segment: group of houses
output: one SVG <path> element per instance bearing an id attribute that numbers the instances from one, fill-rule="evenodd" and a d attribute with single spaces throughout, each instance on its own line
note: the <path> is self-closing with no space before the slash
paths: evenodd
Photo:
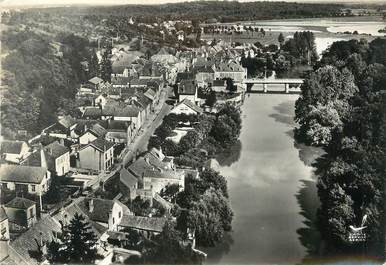
<path id="1" fill-rule="evenodd" d="M 222 93 L 227 89 L 226 79 L 232 79 L 235 85 L 242 89 L 243 81 L 246 77 L 246 71 L 238 62 L 238 53 L 218 47 L 211 47 L 173 53 L 164 48 L 147 60 L 140 52 L 133 52 L 124 47 L 115 47 L 112 60 L 113 70 L 110 82 L 105 82 L 99 77 L 94 77 L 80 87 L 76 97 L 85 103 L 79 108 L 80 116 L 74 117 L 65 115 L 59 116 L 56 122 L 42 130 L 41 134 L 27 141 L 2 140 L 0 144 L 1 161 L 0 166 L 0 178 L 1 190 L 10 196 L 3 196 L 0 209 L 0 261 L 6 261 L 10 264 L 40 264 L 30 253 L 36 251 L 46 251 L 47 244 L 56 238 L 61 229 L 77 214 L 84 216 L 97 236 L 99 246 L 107 246 L 113 241 L 125 245 L 124 229 L 134 229 L 149 238 L 161 232 L 167 217 L 135 216 L 127 205 L 137 197 L 149 201 L 151 206 L 156 202 L 169 212 L 173 205 L 160 196 L 161 191 L 168 185 L 174 184 L 184 189 L 185 179 L 188 175 L 198 177 L 199 172 L 195 169 L 178 168 L 174 163 L 174 158 L 163 154 L 162 150 L 152 149 L 126 165 L 120 165 L 122 150 L 130 144 L 141 131 L 163 101 L 161 95 L 167 83 L 177 87 L 177 103 L 170 112 L 177 114 L 198 115 L 203 112 L 203 99 L 199 98 L 198 91 L 199 87 Z M 42 198 L 49 190 L 53 178 L 72 178 L 78 171 L 93 177 L 113 172 L 119 176 L 119 194 L 113 199 L 96 198 L 92 196 L 81 196 L 67 201 L 52 212 L 44 210 Z M 103 247 L 97 250 L 102 252 L 107 250 Z"/>

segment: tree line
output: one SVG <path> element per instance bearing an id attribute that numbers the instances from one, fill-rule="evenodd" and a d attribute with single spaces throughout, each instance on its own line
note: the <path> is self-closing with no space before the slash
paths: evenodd
<path id="1" fill-rule="evenodd" d="M 306 78 L 302 88 L 302 93 L 296 103 L 295 112 L 295 119 L 299 125 L 296 131 L 296 138 L 308 144 L 323 147 L 326 153 L 315 162 L 316 172 L 319 177 L 317 185 L 321 205 L 318 211 L 317 220 L 318 227 L 326 246 L 325 253 L 332 255 L 340 254 L 349 255 L 355 254 L 361 255 L 364 248 L 363 244 L 350 241 L 349 236 L 353 231 L 350 227 L 358 227 L 362 225 L 362 217 L 367 216 L 364 232 L 367 234 L 366 251 L 367 256 L 383 257 L 384 253 L 384 181 L 386 174 L 386 80 L 386 40 L 378 38 L 369 43 L 364 40 L 339 41 L 332 44 L 315 67 L 314 71 Z"/>

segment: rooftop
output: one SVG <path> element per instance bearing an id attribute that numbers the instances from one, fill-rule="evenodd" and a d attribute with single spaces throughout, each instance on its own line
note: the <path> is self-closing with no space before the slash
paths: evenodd
<path id="1" fill-rule="evenodd" d="M 98 77 L 94 77 L 89 80 L 88 81 L 88 82 L 93 84 L 96 85 L 101 83 L 104 81 L 100 78 Z"/>
<path id="2" fill-rule="evenodd" d="M 178 87 L 178 93 L 182 95 L 194 95 L 196 92 L 196 84 L 194 80 L 182 80 Z"/>
<path id="3" fill-rule="evenodd" d="M 102 138 L 98 138 L 93 141 L 89 143 L 89 145 L 94 147 L 102 152 L 104 152 L 108 150 L 114 146 L 114 143 L 106 140 Z"/>
<path id="4" fill-rule="evenodd" d="M 44 151 L 50 156 L 56 159 L 57 158 L 70 151 L 64 146 L 57 142 L 54 142 L 44 147 Z"/>
<path id="5" fill-rule="evenodd" d="M 0 165 L 0 181 L 11 182 L 31 183 L 40 184 L 47 173 L 47 169 L 42 167 L 32 166 L 10 165 Z"/>
<path id="6" fill-rule="evenodd" d="M 78 205 L 80 208 L 91 220 L 99 222 L 108 223 L 109 217 L 109 215 L 113 208 L 115 202 L 116 201 L 97 198 L 85 198 L 85 199 L 79 202 Z M 90 206 L 91 202 L 93 204 L 93 208 L 91 212 L 90 210 Z"/>
<path id="7" fill-rule="evenodd" d="M 120 226 L 125 227 L 133 228 L 141 230 L 158 232 L 162 232 L 164 226 L 167 220 L 166 218 L 158 217 L 149 217 L 135 216 L 123 215 L 122 222 L 121 220 Z"/>
<path id="8" fill-rule="evenodd" d="M 179 103 L 176 107 L 183 104 L 184 105 L 185 105 L 199 114 L 200 114 L 204 111 L 201 108 L 189 100 L 187 99 L 185 99 Z"/>
<path id="9" fill-rule="evenodd" d="M 138 180 L 131 172 L 124 168 L 122 168 L 120 172 L 120 181 L 126 185 L 127 187 L 131 187 L 136 185 L 138 182 Z"/>
<path id="10" fill-rule="evenodd" d="M 5 204 L 5 207 L 11 208 L 22 209 L 27 209 L 37 204 L 33 201 L 25 198 L 17 197 L 16 197 L 10 201 L 9 202 Z"/>
<path id="11" fill-rule="evenodd" d="M 10 154 L 20 154 L 22 149 L 23 144 L 25 144 L 25 142 L 21 141 L 16 141 L 6 140 L 2 140 L 0 144 L 0 152 L 3 154 L 7 153 Z"/>

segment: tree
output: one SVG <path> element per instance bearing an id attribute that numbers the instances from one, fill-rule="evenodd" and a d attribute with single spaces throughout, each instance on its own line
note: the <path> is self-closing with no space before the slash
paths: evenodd
<path id="1" fill-rule="evenodd" d="M 156 264 L 201 264 L 201 257 L 192 250 L 190 245 L 185 245 L 182 243 L 183 239 L 182 233 L 175 229 L 174 225 L 171 221 L 167 221 L 161 233 L 153 239 L 154 244 L 148 247 L 145 247 L 145 250 L 143 254 L 143 260 L 145 264 Z"/>
<path id="2" fill-rule="evenodd" d="M 187 227 L 191 228 L 195 231 L 196 235 L 197 244 L 201 246 L 213 246 L 220 241 L 223 236 L 225 231 L 229 231 L 231 228 L 231 223 L 233 216 L 233 214 L 230 208 L 227 200 L 220 192 L 213 189 L 208 189 L 201 197 L 199 201 L 193 202 L 187 217 Z"/>
<path id="3" fill-rule="evenodd" d="M 92 78 L 96 76 L 100 76 L 100 68 L 96 52 L 95 53 L 95 49 L 93 49 L 91 53 L 91 55 L 88 63 L 88 67 L 89 71 L 88 76 L 90 78 Z"/>
<path id="4" fill-rule="evenodd" d="M 86 220 L 85 222 L 85 217 L 76 213 L 70 223 L 65 229 L 64 238 L 65 253 L 69 261 L 74 262 L 90 263 L 94 261 L 97 257 L 97 247 L 96 249 L 97 238 L 91 228 L 90 224 Z"/>
<path id="5" fill-rule="evenodd" d="M 215 171 L 211 169 L 206 169 L 200 173 L 200 179 L 201 179 L 203 184 L 202 184 L 205 188 L 206 189 L 212 188 L 221 192 L 224 197 L 228 198 L 228 194 L 227 183 L 226 179 L 216 171 Z"/>
<path id="6" fill-rule="evenodd" d="M 281 32 L 278 37 L 278 41 L 280 45 L 281 48 L 285 40 L 284 36 Z"/>
<path id="7" fill-rule="evenodd" d="M 111 82 L 112 66 L 112 64 L 110 58 L 111 51 L 108 49 L 107 48 L 103 54 L 100 67 L 100 74 L 102 79 L 106 82 Z"/>
<path id="8" fill-rule="evenodd" d="M 207 96 L 206 101 L 205 99 L 205 104 L 210 107 L 213 107 L 215 104 L 217 100 L 216 93 L 215 91 L 210 91 Z"/>
<path id="9" fill-rule="evenodd" d="M 170 202 L 175 203 L 177 196 L 177 195 L 180 190 L 180 186 L 177 184 L 168 184 L 166 187 L 161 190 L 160 195 L 163 198 Z"/>

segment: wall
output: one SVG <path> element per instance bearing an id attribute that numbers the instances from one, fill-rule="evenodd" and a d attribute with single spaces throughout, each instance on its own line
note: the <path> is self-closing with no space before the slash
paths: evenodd
<path id="1" fill-rule="evenodd" d="M 79 137 L 79 144 L 83 145 L 87 145 L 88 144 L 96 139 L 97 139 L 97 137 L 91 133 L 90 132 L 86 132 L 86 133 Z"/>
<path id="2" fill-rule="evenodd" d="M 100 171 L 104 170 L 105 171 L 109 169 L 113 164 L 113 148 L 111 148 L 104 153 L 103 153 L 96 149 L 90 146 L 88 146 L 83 149 L 79 151 L 79 168 L 90 169 Z"/>
<path id="3" fill-rule="evenodd" d="M 66 153 L 56 159 L 55 164 L 56 172 L 57 176 L 62 176 L 68 173 L 70 169 L 70 156 L 69 152 Z"/>
<path id="4" fill-rule="evenodd" d="M 178 105 L 170 111 L 172 112 L 170 113 L 180 114 L 185 113 L 183 114 L 192 115 L 196 115 L 197 113 L 189 107 L 184 104 L 180 104 Z"/>

